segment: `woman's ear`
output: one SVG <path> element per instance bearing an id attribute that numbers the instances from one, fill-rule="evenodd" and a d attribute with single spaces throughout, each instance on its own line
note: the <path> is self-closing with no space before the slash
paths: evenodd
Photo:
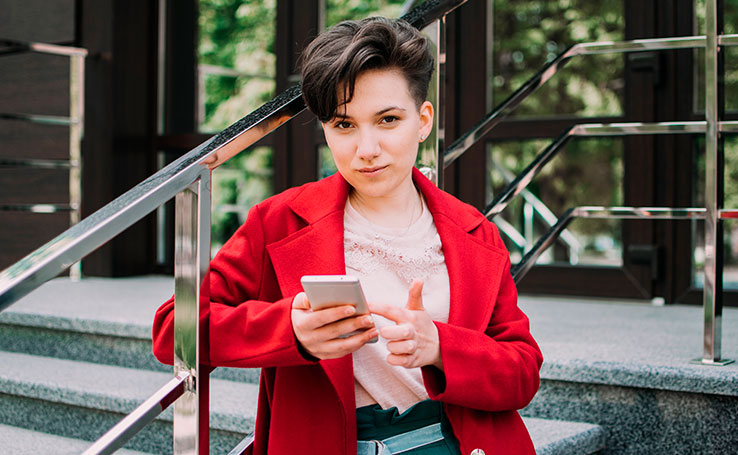
<path id="1" fill-rule="evenodd" d="M 433 124 L 434 110 L 433 105 L 428 101 L 424 101 L 419 110 L 420 123 L 419 134 L 420 136 L 419 141 L 421 142 L 425 140 L 430 134 L 433 128 Z"/>

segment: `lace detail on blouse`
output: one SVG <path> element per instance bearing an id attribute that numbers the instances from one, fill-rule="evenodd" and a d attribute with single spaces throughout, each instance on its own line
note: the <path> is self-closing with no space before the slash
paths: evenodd
<path id="1" fill-rule="evenodd" d="M 371 238 L 356 232 L 350 229 L 346 229 L 344 235 L 344 247 L 346 262 L 359 272 L 367 275 L 380 270 L 391 270 L 403 281 L 409 284 L 416 279 L 426 280 L 428 277 L 441 272 L 445 265 L 440 237 L 437 233 L 417 243 L 407 244 L 407 238 L 390 238 L 377 233 Z"/>

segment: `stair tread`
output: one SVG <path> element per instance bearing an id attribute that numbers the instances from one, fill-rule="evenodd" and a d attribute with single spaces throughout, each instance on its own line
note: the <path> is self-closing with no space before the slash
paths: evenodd
<path id="1" fill-rule="evenodd" d="M 530 434 L 536 449 L 536 455 L 585 455 L 597 452 L 605 447 L 605 432 L 599 425 L 577 422 L 551 420 L 529 417 L 524 417 L 523 420 Z"/>
<path id="2" fill-rule="evenodd" d="M 129 413 L 172 378 L 172 374 L 76 361 L 5 352 L 0 352 L 0 364 L 5 365 L 0 371 L 0 393 L 10 394 L 70 405 L 122 413 Z M 211 378 L 211 427 L 236 432 L 249 432 L 254 426 L 258 385 Z M 171 408 L 159 417 L 171 421 Z"/>
<path id="3" fill-rule="evenodd" d="M 738 363 L 717 367 L 692 364 L 692 360 L 702 355 L 703 311 L 700 306 L 682 305 L 657 306 L 620 301 L 586 301 L 581 299 L 520 296 L 520 306 L 530 319 L 531 331 L 542 349 L 545 361 L 541 371 L 542 379 L 613 385 L 685 392 L 706 393 L 738 397 Z M 738 359 L 738 308 L 723 308 L 722 351 L 724 358 Z"/>
<path id="4" fill-rule="evenodd" d="M 147 339 L 151 339 L 151 326 L 156 309 L 173 294 L 173 278 L 169 276 L 143 276 L 122 278 L 88 278 L 78 281 L 73 281 L 67 278 L 59 278 L 51 280 L 21 299 L 8 309 L 0 314 L 0 322 L 101 334 L 112 335 L 122 335 Z"/>
<path id="5" fill-rule="evenodd" d="M 0 445 L 3 453 L 18 455 L 35 455 L 41 453 L 52 453 L 55 455 L 78 455 L 90 446 L 92 442 L 48 434 L 16 427 L 0 424 Z M 121 449 L 115 452 L 121 455 L 145 455 L 147 453 L 125 449 Z"/>

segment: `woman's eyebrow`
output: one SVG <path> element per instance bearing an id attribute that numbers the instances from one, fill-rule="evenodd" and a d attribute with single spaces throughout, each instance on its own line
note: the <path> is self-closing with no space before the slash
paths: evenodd
<path id="1" fill-rule="evenodd" d="M 404 111 L 407 110 L 403 108 L 398 106 L 391 106 L 386 108 L 385 108 L 375 113 L 375 116 L 380 116 L 387 112 L 394 110 Z"/>

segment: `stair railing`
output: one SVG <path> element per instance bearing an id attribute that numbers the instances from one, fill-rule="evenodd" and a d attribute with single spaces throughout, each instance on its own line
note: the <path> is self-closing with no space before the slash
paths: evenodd
<path id="1" fill-rule="evenodd" d="M 206 365 L 207 340 L 201 337 L 200 316 L 209 310 L 209 291 L 207 281 L 203 281 L 210 258 L 210 172 L 305 109 L 299 86 L 294 86 L 167 166 L 0 273 L 0 312 L 30 292 L 57 275 L 171 199 L 175 197 L 175 267 L 174 378 L 167 383 L 88 448 L 83 455 L 111 454 L 174 402 L 174 454 L 207 454 L 209 450 L 209 379 Z M 439 44 L 437 52 L 443 52 L 443 27 L 445 16 L 467 0 L 428 0 L 411 11 L 402 18 L 420 30 L 436 22 Z M 250 443 L 251 439 L 247 438 L 231 452 L 242 453 Z M 437 65 L 442 65 L 443 59 L 436 58 Z"/>
<path id="2" fill-rule="evenodd" d="M 69 130 L 69 152 L 67 160 L 30 159 L 22 157 L 0 159 L 0 166 L 17 168 L 54 169 L 69 169 L 69 204 L 36 203 L 32 204 L 4 204 L 0 206 L 0 211 L 13 211 L 39 213 L 69 212 L 70 226 L 78 223 L 81 218 L 81 195 L 82 191 L 81 172 L 81 143 L 84 133 L 85 60 L 88 53 L 86 49 L 76 47 L 15 40 L 0 39 L 0 57 L 25 52 L 69 57 L 69 116 L 63 116 L 4 112 L 0 113 L 0 119 L 28 122 L 38 124 L 67 126 Z M 70 278 L 78 280 L 81 276 L 81 263 L 77 262 L 70 269 Z"/>
<path id="3" fill-rule="evenodd" d="M 723 35 L 720 27 L 718 0 L 706 0 L 706 35 L 616 42 L 576 44 L 557 56 L 478 123 L 447 148 L 443 161 L 447 167 L 515 109 L 528 96 L 553 76 L 574 56 L 608 53 L 623 53 L 664 50 L 705 48 L 706 105 L 705 112 L 706 121 L 700 122 L 627 123 L 575 125 L 558 137 L 535 158 L 529 165 L 484 211 L 487 217 L 492 218 L 505 208 L 513 198 L 522 192 L 536 175 L 556 154 L 572 136 L 607 136 L 641 134 L 688 134 L 701 133 L 706 135 L 706 161 L 705 208 L 669 208 L 599 207 L 595 210 L 587 207 L 570 208 L 513 270 L 516 281 L 520 280 L 543 252 L 565 229 L 574 217 L 677 219 L 701 218 L 705 220 L 705 257 L 703 295 L 704 328 L 703 341 L 703 355 L 696 363 L 721 366 L 732 363 L 730 359 L 721 359 L 721 338 L 723 295 L 722 276 L 723 270 L 722 245 L 723 220 L 738 217 L 738 209 L 723 209 L 723 153 L 722 134 L 738 133 L 738 122 L 723 121 L 723 109 L 720 101 L 723 97 L 721 54 L 723 46 L 738 46 L 738 35 Z"/>

